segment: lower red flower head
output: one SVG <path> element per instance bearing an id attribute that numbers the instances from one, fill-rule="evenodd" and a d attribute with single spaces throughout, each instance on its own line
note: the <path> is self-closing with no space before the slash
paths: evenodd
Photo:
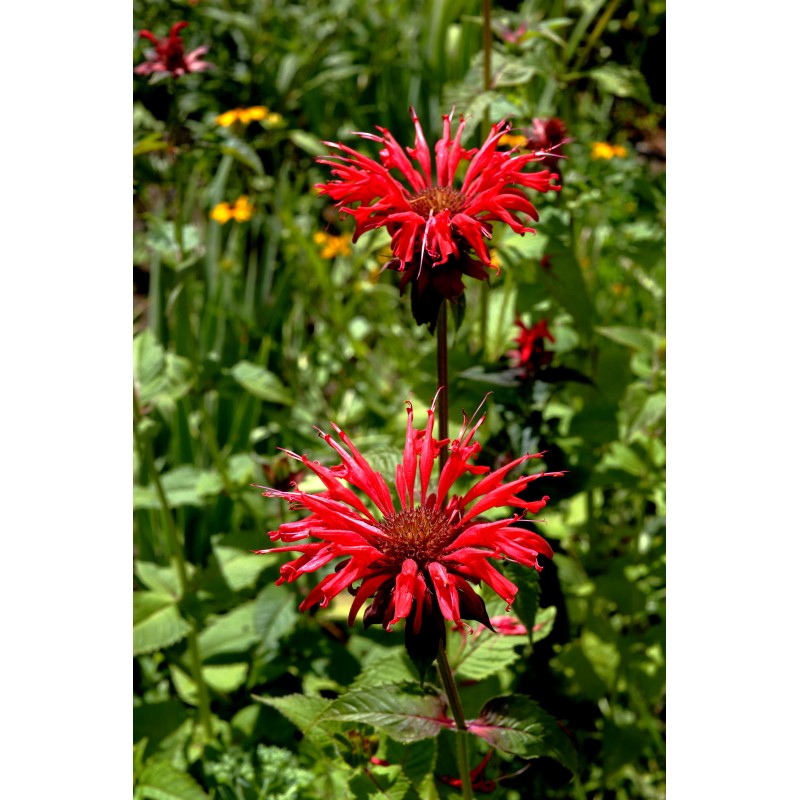
<path id="1" fill-rule="evenodd" d="M 482 447 L 472 439 L 485 418 L 484 414 L 474 425 L 465 419 L 457 439 L 437 440 L 433 435 L 435 403 L 428 412 L 425 430 L 414 429 L 412 405 L 407 402 L 407 430 L 403 459 L 395 474 L 395 497 L 381 474 L 374 470 L 338 425 L 332 427 L 341 444 L 331 435 L 319 433 L 342 460 L 332 468 L 289 452 L 320 478 L 326 490 L 317 492 L 266 490 L 264 496 L 285 498 L 293 509 L 308 512 L 303 519 L 282 524 L 269 538 L 288 544 L 257 553 L 296 552 L 301 555 L 281 567 L 278 584 L 293 581 L 336 560 L 335 570 L 322 579 L 299 606 L 302 611 L 318 604 L 324 607 L 345 588 L 354 596 L 348 620 L 350 626 L 368 599 L 373 599 L 364 614 L 365 627 L 378 622 L 388 630 L 405 618 L 407 637 L 433 638 L 435 645 L 444 635 L 444 619 L 462 628 L 466 618 L 491 626 L 484 604 L 472 587 L 483 581 L 511 606 L 518 588 L 490 562 L 507 559 L 540 570 L 539 555 L 552 558 L 552 549 L 540 535 L 523 527 L 511 527 L 529 512 L 538 513 L 550 499 L 525 500 L 519 495 L 530 483 L 542 477 L 562 476 L 563 472 L 541 472 L 506 481 L 513 468 L 544 454 L 527 454 L 490 473 L 489 467 L 470 464 Z M 489 522 L 479 520 L 488 509 L 511 505 L 522 510 L 518 515 Z M 481 478 L 463 495 L 447 496 L 456 481 L 467 473 Z M 448 447 L 448 457 L 437 482 L 432 482 L 433 466 L 442 447 Z"/>

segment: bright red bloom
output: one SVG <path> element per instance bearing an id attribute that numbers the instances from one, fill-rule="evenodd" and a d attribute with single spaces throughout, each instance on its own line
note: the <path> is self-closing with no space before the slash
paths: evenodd
<path id="1" fill-rule="evenodd" d="M 380 163 L 341 143 L 324 142 L 328 146 L 344 153 L 317 160 L 331 167 L 335 179 L 315 187 L 332 198 L 343 212 L 351 214 L 357 222 L 353 242 L 367 231 L 385 226 L 391 237 L 395 259 L 387 265 L 404 273 L 402 285 L 415 281 L 415 317 L 420 324 L 434 322 L 443 297 L 451 301 L 463 293 L 462 273 L 480 279 L 488 279 L 487 267 L 494 267 L 485 241 L 492 238 L 491 219 L 505 222 L 517 233 L 536 232 L 517 215 L 521 214 L 538 221 L 537 211 L 520 186 L 543 192 L 561 189 L 551 181 L 558 176 L 548 171 L 524 172 L 525 165 L 545 159 L 536 153 L 520 154 L 497 150 L 498 141 L 511 127 L 506 121 L 494 125 L 480 149 L 465 150 L 460 141 L 466 123 L 463 118 L 451 139 L 452 114 L 443 117 L 443 134 L 435 146 L 433 160 L 416 113 L 410 110 L 416 131 L 415 147 L 403 149 L 388 130 L 378 127 L 381 136 L 365 132 L 356 135 L 381 144 Z M 462 179 L 455 180 L 462 160 L 468 165 Z M 402 181 L 390 172 L 394 169 Z M 431 175 L 435 164 L 436 179 Z"/>
<path id="2" fill-rule="evenodd" d="M 552 362 L 553 356 L 552 352 L 545 350 L 544 344 L 546 340 L 552 342 L 556 341 L 549 330 L 545 319 L 541 320 L 531 327 L 527 327 L 521 319 L 517 319 L 514 324 L 519 327 L 520 331 L 515 341 L 518 345 L 517 349 L 510 350 L 507 354 L 511 360 L 512 366 L 523 369 L 527 377 L 531 377 L 538 371 Z"/>
<path id="3" fill-rule="evenodd" d="M 344 447 L 329 434 L 319 433 L 341 459 L 341 464 L 329 468 L 298 454 L 288 453 L 317 475 L 327 489 L 317 493 L 268 489 L 264 496 L 285 498 L 294 509 L 309 512 L 302 520 L 282 524 L 269 534 L 272 541 L 286 541 L 287 545 L 257 553 L 298 552 L 302 555 L 282 566 L 278 584 L 290 582 L 339 558 L 335 571 L 324 577 L 299 606 L 304 611 L 319 603 L 323 607 L 347 587 L 354 596 L 347 623 L 352 624 L 366 600 L 374 598 L 364 614 L 365 627 L 378 622 L 388 629 L 406 618 L 406 643 L 410 636 L 433 640 L 434 648 L 444 636 L 444 619 L 463 627 L 465 617 L 491 626 L 483 601 L 471 586 L 483 581 L 511 606 L 518 588 L 490 563 L 490 559 L 508 559 L 541 571 L 538 556 L 552 557 L 552 548 L 539 534 L 521 527 L 511 527 L 528 512 L 538 513 L 550 499 L 526 500 L 519 496 L 528 484 L 542 476 L 561 476 L 563 472 L 537 473 L 505 482 L 505 478 L 516 466 L 544 454 L 527 454 L 490 473 L 489 467 L 470 464 L 482 447 L 471 441 L 486 415 L 473 424 L 465 419 L 457 439 L 437 441 L 433 434 L 435 402 L 429 411 L 425 430 L 414 429 L 411 402 L 407 402 L 407 430 L 403 459 L 395 474 L 396 500 L 381 474 L 373 470 L 342 429 L 333 423 L 333 428 Z M 519 515 L 490 522 L 478 521 L 487 510 L 508 505 L 523 509 Z M 455 481 L 466 473 L 483 476 L 462 496 L 447 496 Z M 449 455 L 435 486 L 430 476 L 440 449 L 449 445 Z M 364 501 L 374 504 L 372 511 Z"/>
<path id="4" fill-rule="evenodd" d="M 155 45 L 155 51 L 147 52 L 147 60 L 134 69 L 135 74 L 146 75 L 154 73 L 161 74 L 171 74 L 174 78 L 186 73 L 204 71 L 213 65 L 200 59 L 208 50 L 207 46 L 202 46 L 186 54 L 184 50 L 184 45 L 179 32 L 189 24 L 185 20 L 174 24 L 170 30 L 169 35 L 160 39 L 148 30 L 142 30 L 139 35 L 147 39 Z"/>

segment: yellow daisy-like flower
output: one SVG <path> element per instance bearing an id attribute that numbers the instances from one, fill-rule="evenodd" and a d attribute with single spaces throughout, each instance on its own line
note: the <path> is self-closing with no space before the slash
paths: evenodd
<path id="1" fill-rule="evenodd" d="M 245 222 L 252 218 L 254 207 L 247 197 L 242 194 L 235 202 L 232 206 L 226 202 L 219 203 L 214 207 L 210 213 L 210 218 L 221 224 L 224 224 L 233 219 L 237 222 Z"/>
<path id="2" fill-rule="evenodd" d="M 528 140 L 525 136 L 510 134 L 503 134 L 498 141 L 498 144 L 511 147 L 522 146 L 526 144 Z"/>
<path id="3" fill-rule="evenodd" d="M 346 235 L 336 236 L 319 231 L 314 234 L 313 238 L 316 244 L 320 246 L 320 254 L 323 259 L 332 259 L 339 255 L 348 256 L 352 250 L 349 239 Z"/>
<path id="4" fill-rule="evenodd" d="M 229 127 L 236 122 L 241 122 L 244 126 L 253 121 L 259 121 L 267 118 L 273 116 L 264 105 L 245 108 L 238 108 L 227 111 L 219 115 L 215 119 L 216 123 L 223 127 Z"/>
<path id="5" fill-rule="evenodd" d="M 605 142 L 593 142 L 591 157 L 594 159 L 603 159 L 608 160 L 617 157 L 623 157 L 627 155 L 627 149 L 620 145 L 615 145 Z"/>

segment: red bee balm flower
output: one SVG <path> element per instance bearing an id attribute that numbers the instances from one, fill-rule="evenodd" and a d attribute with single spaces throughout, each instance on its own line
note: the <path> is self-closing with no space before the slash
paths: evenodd
<path id="1" fill-rule="evenodd" d="M 140 30 L 140 36 L 149 40 L 155 45 L 155 50 L 147 54 L 147 60 L 135 68 L 134 72 L 141 75 L 158 74 L 171 74 L 174 78 L 186 73 L 204 71 L 213 65 L 200 59 L 208 50 L 207 46 L 202 46 L 186 54 L 180 32 L 184 28 L 188 26 L 188 22 L 182 21 L 173 25 L 168 35 L 160 40 L 149 30 Z"/>
<path id="2" fill-rule="evenodd" d="M 518 588 L 492 565 L 489 559 L 508 559 L 541 571 L 538 556 L 552 557 L 552 549 L 538 533 L 512 525 L 528 512 L 537 513 L 547 504 L 548 496 L 528 501 L 518 496 L 529 483 L 543 476 L 563 476 L 563 472 L 542 472 L 504 482 L 513 468 L 543 453 L 525 455 L 490 473 L 489 467 L 469 464 L 482 448 L 471 441 L 486 415 L 473 424 L 465 419 L 456 440 L 436 440 L 433 435 L 435 400 L 424 431 L 412 428 L 412 404 L 407 402 L 407 430 L 402 462 L 397 468 L 395 482 L 398 507 L 381 473 L 375 472 L 337 424 L 332 426 L 344 447 L 329 434 L 319 433 L 343 461 L 331 468 L 289 452 L 317 475 L 326 488 L 317 493 L 268 489 L 263 496 L 284 498 L 294 509 L 310 512 L 300 521 L 285 523 L 269 534 L 272 540 L 289 544 L 257 553 L 298 552 L 302 555 L 281 567 L 279 583 L 290 582 L 337 559 L 344 559 L 304 599 L 299 610 L 327 604 L 347 587 L 354 596 L 348 619 L 350 626 L 368 598 L 374 598 L 364 614 L 364 625 L 379 623 L 389 630 L 402 619 L 406 619 L 406 644 L 412 656 L 422 650 L 434 654 L 445 634 L 444 619 L 462 628 L 466 617 L 491 627 L 483 601 L 471 586 L 483 581 L 511 606 Z M 490 509 L 508 505 L 522 508 L 522 513 L 498 521 L 481 522 L 478 516 Z M 483 476 L 463 496 L 447 496 L 455 481 L 466 473 Z M 449 454 L 436 486 L 431 484 L 431 474 L 440 449 L 449 445 Z M 345 482 L 361 492 L 374 504 L 374 513 Z"/>
<path id="3" fill-rule="evenodd" d="M 507 354 L 510 358 L 514 367 L 523 369 L 527 376 L 531 377 L 538 371 L 552 362 L 553 353 L 544 349 L 545 340 L 555 342 L 554 338 L 549 330 L 545 319 L 541 320 L 531 327 L 527 327 L 521 319 L 517 319 L 514 324 L 519 327 L 520 331 L 515 341 L 518 345 L 518 349 L 510 350 Z"/>
<path id="4" fill-rule="evenodd" d="M 537 221 L 539 214 L 519 186 L 543 192 L 561 189 L 550 182 L 558 176 L 548 171 L 523 172 L 525 165 L 545 158 L 532 152 L 524 155 L 496 150 L 498 142 L 511 126 L 505 122 L 497 123 L 480 149 L 465 150 L 460 141 L 466 123 L 463 118 L 451 139 L 451 115 L 443 116 L 443 134 L 435 146 L 436 183 L 432 177 L 433 160 L 416 113 L 410 109 L 416 132 L 415 147 L 403 149 L 388 130 L 378 127 L 381 136 L 364 132 L 356 135 L 382 145 L 379 163 L 340 143 L 324 143 L 344 153 L 317 160 L 331 167 L 336 179 L 317 186 L 321 193 L 329 195 L 341 210 L 352 215 L 357 220 L 353 241 L 369 230 L 385 226 L 391 237 L 395 259 L 387 265 L 404 273 L 401 288 L 413 280 L 412 306 L 417 323 L 434 325 L 442 299 L 454 300 L 463 293 L 462 273 L 480 279 L 488 279 L 487 267 L 493 266 L 485 241 L 492 238 L 491 219 L 507 223 L 516 233 L 536 232 L 518 217 L 519 212 Z M 454 185 L 459 165 L 464 160 L 468 165 L 459 186 Z M 398 180 L 389 170 L 395 170 L 404 181 Z"/>

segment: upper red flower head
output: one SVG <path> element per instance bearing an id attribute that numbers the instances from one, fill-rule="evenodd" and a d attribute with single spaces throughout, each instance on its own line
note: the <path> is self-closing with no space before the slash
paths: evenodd
<path id="1" fill-rule="evenodd" d="M 544 349 L 545 340 L 555 342 L 554 338 L 549 330 L 545 319 L 541 320 L 531 327 L 527 327 L 521 319 L 517 319 L 514 324 L 519 327 L 520 331 L 515 341 L 518 345 L 517 349 L 510 350 L 508 354 L 514 367 L 522 368 L 528 377 L 532 376 L 540 369 L 551 364 L 553 357 L 553 353 Z"/>
<path id="2" fill-rule="evenodd" d="M 134 72 L 142 75 L 155 74 L 171 74 L 174 78 L 186 73 L 204 71 L 213 65 L 200 59 L 209 49 L 205 46 L 201 46 L 186 55 L 179 31 L 188 26 L 188 22 L 182 21 L 174 24 L 170 30 L 169 35 L 160 39 L 148 30 L 140 30 L 140 36 L 149 40 L 155 45 L 155 51 L 148 52 L 146 61 L 136 67 Z"/>
<path id="3" fill-rule="evenodd" d="M 561 148 L 573 140 L 567 136 L 566 126 L 561 119 L 553 117 L 551 118 L 533 118 L 531 127 L 524 129 L 524 133 L 527 137 L 526 148 L 544 156 L 544 163 L 552 170 L 559 174 L 559 160 L 565 157 L 559 152 Z"/>
<path id="4" fill-rule="evenodd" d="M 561 188 L 552 182 L 557 176 L 548 171 L 524 172 L 525 165 L 545 158 L 535 153 L 521 154 L 497 150 L 498 141 L 510 127 L 507 122 L 496 123 L 480 149 L 465 150 L 460 141 L 466 123 L 463 118 L 451 139 L 452 114 L 443 117 L 443 134 L 435 146 L 433 160 L 416 113 L 411 109 L 416 135 L 414 148 L 402 148 L 388 130 L 378 127 L 381 136 L 364 132 L 356 135 L 381 144 L 380 163 L 341 143 L 324 143 L 344 153 L 317 160 L 331 167 L 336 179 L 317 186 L 321 193 L 329 195 L 341 210 L 352 215 L 357 220 L 353 241 L 369 230 L 385 226 L 392 239 L 393 267 L 406 273 L 405 281 L 429 282 L 437 280 L 436 291 L 442 297 L 453 299 L 463 292 L 462 272 L 480 279 L 489 278 L 485 268 L 493 266 L 485 241 L 492 238 L 491 219 L 506 222 L 516 233 L 536 232 L 517 215 L 521 214 L 538 221 L 538 213 L 519 186 L 544 192 Z M 462 178 L 456 178 L 462 160 L 468 164 Z"/>
<path id="5" fill-rule="evenodd" d="M 519 495 L 529 483 L 543 476 L 561 476 L 561 472 L 541 472 L 504 482 L 507 475 L 516 467 L 541 453 L 525 455 L 494 471 L 469 463 L 482 448 L 471 441 L 486 415 L 473 424 L 465 419 L 457 439 L 437 441 L 433 434 L 435 402 L 429 411 L 425 430 L 414 429 L 411 402 L 407 402 L 407 430 L 402 462 L 397 468 L 395 479 L 396 499 L 381 474 L 375 471 L 338 426 L 332 426 L 345 448 L 329 434 L 320 434 L 341 459 L 340 465 L 330 467 L 289 452 L 319 477 L 326 489 L 316 493 L 267 489 L 264 496 L 285 498 L 294 509 L 309 512 L 301 521 L 283 523 L 269 538 L 289 544 L 257 553 L 295 551 L 302 554 L 281 567 L 279 583 L 290 582 L 339 558 L 335 571 L 324 577 L 299 606 L 303 611 L 319 603 L 323 607 L 347 587 L 354 596 L 348 621 L 351 626 L 367 598 L 374 598 L 364 614 L 364 625 L 380 623 L 388 630 L 405 617 L 407 644 L 410 635 L 436 638 L 444 635 L 444 619 L 463 627 L 463 618 L 477 620 L 491 627 L 483 601 L 471 586 L 483 581 L 511 606 L 518 588 L 490 563 L 490 559 L 508 559 L 541 571 L 538 556 L 552 557 L 552 549 L 538 533 L 512 525 L 530 512 L 539 512 L 550 499 L 524 500 Z M 480 515 L 490 509 L 510 505 L 522 509 L 522 513 L 492 522 L 479 522 Z M 483 476 L 462 496 L 447 496 L 457 479 L 467 473 Z M 432 469 L 441 448 L 449 446 L 448 458 L 435 485 L 432 481 Z"/>

